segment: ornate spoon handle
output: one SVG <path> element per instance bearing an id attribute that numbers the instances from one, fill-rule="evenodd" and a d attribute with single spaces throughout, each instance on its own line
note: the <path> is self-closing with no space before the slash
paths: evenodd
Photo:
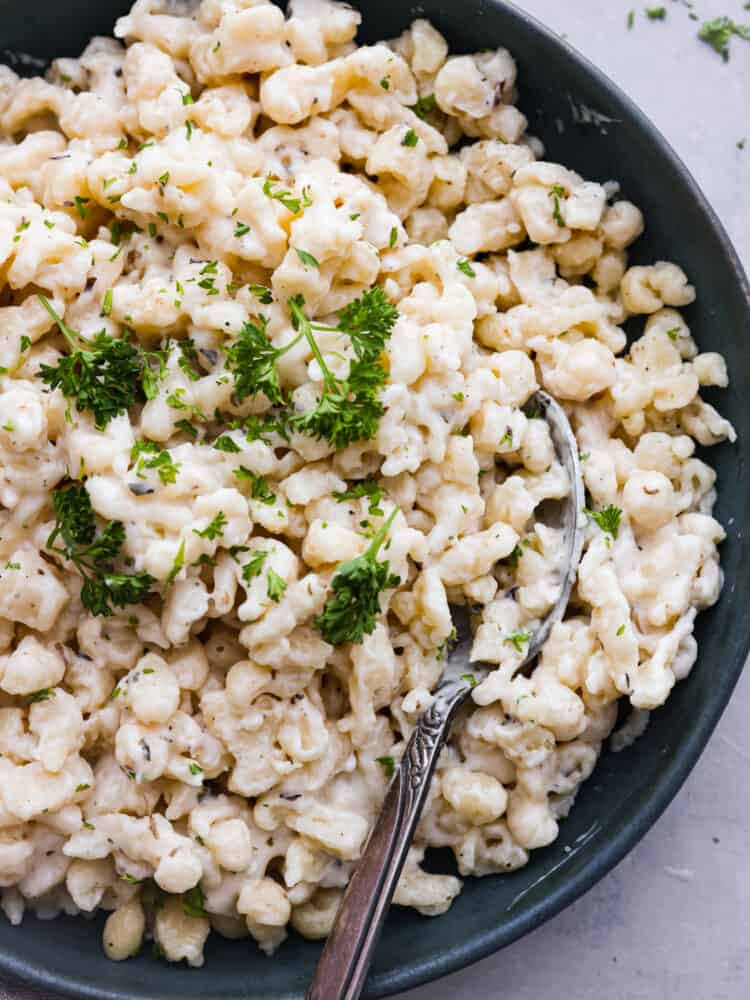
<path id="1" fill-rule="evenodd" d="M 312 984 L 306 995 L 308 1000 L 356 1000 L 360 995 L 375 948 L 421 814 L 435 767 L 455 712 L 471 689 L 468 684 L 449 681 L 438 690 L 433 704 L 418 721 L 387 793 L 381 813 L 374 826 L 362 857 L 351 879 L 340 906 L 335 924 L 322 953 Z"/>

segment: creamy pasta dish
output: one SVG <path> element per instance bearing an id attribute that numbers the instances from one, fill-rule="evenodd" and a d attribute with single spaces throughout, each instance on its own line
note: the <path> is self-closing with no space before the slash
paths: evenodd
<path id="1" fill-rule="evenodd" d="M 431 703 L 453 632 L 450 604 L 470 604 L 477 621 L 472 658 L 488 665 L 445 750 L 394 902 L 441 915 L 461 890 L 461 880 L 422 868 L 429 847 L 451 848 L 461 877 L 513 871 L 554 838 L 616 723 L 620 698 L 633 707 L 620 744 L 633 737 L 695 663 L 695 615 L 716 601 L 721 587 L 713 470 L 694 451 L 735 436 L 732 427 L 700 396 L 702 386 L 727 386 L 723 357 L 699 351 L 680 309 L 694 301 L 695 290 L 674 262 L 631 266 L 627 250 L 643 230 L 643 217 L 612 182 L 594 183 L 547 159 L 516 105 L 516 66 L 508 50 L 453 56 L 439 31 L 420 19 L 394 41 L 357 46 L 358 12 L 332 0 L 291 0 L 287 13 L 264 0 L 203 0 L 198 6 L 139 0 L 109 38 L 94 38 L 79 58 L 57 58 L 43 77 L 23 78 L 0 66 L 0 889 L 7 919 L 107 911 L 103 947 L 112 959 L 126 959 L 152 938 L 165 959 L 200 966 L 208 933 L 251 938 L 270 955 L 292 929 L 313 940 L 325 937 L 416 719 Z M 530 637 L 556 600 L 563 552 L 561 533 L 538 517 L 539 505 L 566 497 L 570 486 L 532 396 L 541 386 L 565 406 L 577 436 L 587 492 L 586 546 L 571 604 L 531 671 L 519 671 Z"/>

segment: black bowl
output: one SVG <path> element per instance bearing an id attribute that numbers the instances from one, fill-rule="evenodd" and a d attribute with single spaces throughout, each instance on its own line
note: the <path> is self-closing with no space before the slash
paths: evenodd
<path id="1" fill-rule="evenodd" d="M 616 864 L 648 830 L 675 795 L 704 748 L 735 686 L 750 646 L 750 617 L 742 613 L 750 602 L 750 412 L 750 356 L 743 340 L 750 332 L 750 288 L 728 237 L 688 171 L 653 125 L 616 86 L 563 41 L 525 13 L 499 0 L 425 0 L 413 6 L 396 0 L 358 0 L 364 16 L 363 41 L 394 37 L 416 17 L 427 17 L 445 34 L 454 53 L 506 45 L 518 60 L 522 109 L 530 119 L 530 131 L 544 140 L 549 158 L 576 169 L 589 180 L 619 179 L 624 193 L 644 211 L 648 229 L 633 250 L 637 263 L 664 259 L 680 263 L 698 289 L 697 302 L 687 310 L 687 319 L 700 348 L 720 351 L 727 360 L 732 387 L 712 400 L 738 429 L 738 443 L 710 450 L 710 460 L 718 468 L 720 487 L 717 515 L 728 531 L 722 555 L 726 582 L 719 604 L 698 619 L 699 659 L 689 678 L 678 686 L 635 746 L 618 755 L 604 754 L 553 845 L 534 853 L 527 867 L 511 875 L 470 880 L 448 914 L 433 921 L 394 907 L 369 979 L 368 998 L 393 994 L 460 968 L 516 940 L 576 899 Z M 219 1000 L 290 1000 L 303 996 L 320 949 L 293 934 L 271 961 L 250 944 L 211 937 L 201 971 L 155 961 L 147 954 L 123 964 L 108 963 L 100 949 L 101 922 L 65 918 L 45 924 L 28 917 L 19 929 L 0 922 L 0 968 L 60 993 L 111 1000 L 209 998 Z M 13 63 L 13 49 L 44 59 L 77 54 L 92 34 L 110 34 L 115 18 L 126 11 L 129 0 L 25 0 L 0 0 L 0 56 Z"/>

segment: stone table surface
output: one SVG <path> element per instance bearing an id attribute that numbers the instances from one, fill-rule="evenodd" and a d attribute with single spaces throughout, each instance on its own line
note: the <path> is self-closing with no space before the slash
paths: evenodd
<path id="1" fill-rule="evenodd" d="M 545 1000 L 558 997 L 582 1000 L 746 1000 L 750 994 L 750 796 L 746 795 L 750 742 L 750 673 L 746 673 L 700 762 L 670 808 L 630 855 L 582 899 L 532 934 L 503 951 L 463 971 L 400 996 L 400 1000 Z M 600 66 L 636 100 L 676 148 L 721 216 L 747 268 L 750 262 L 750 44 L 734 37 L 729 64 L 696 38 L 700 22 L 689 19 L 690 6 L 702 20 L 724 15 L 750 23 L 743 0 L 665 0 L 666 20 L 649 20 L 641 3 L 635 8 L 629 0 L 517 0 L 520 6 L 540 18 Z M 0 982 L 0 1000 L 40 1000 L 40 995 L 18 985 Z M 635 10 L 634 28 L 626 28 L 629 10 Z"/>

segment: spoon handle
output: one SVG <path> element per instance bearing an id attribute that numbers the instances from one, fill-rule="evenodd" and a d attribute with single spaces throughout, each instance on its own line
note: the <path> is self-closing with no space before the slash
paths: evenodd
<path id="1" fill-rule="evenodd" d="M 431 706 L 418 720 L 389 788 L 380 814 L 372 830 L 363 855 L 350 881 L 340 906 L 335 923 L 321 955 L 312 984 L 306 995 L 307 1000 L 355 1000 L 359 997 L 429 789 L 429 785 L 456 711 L 470 690 L 469 685 L 449 681 L 439 689 Z"/>

